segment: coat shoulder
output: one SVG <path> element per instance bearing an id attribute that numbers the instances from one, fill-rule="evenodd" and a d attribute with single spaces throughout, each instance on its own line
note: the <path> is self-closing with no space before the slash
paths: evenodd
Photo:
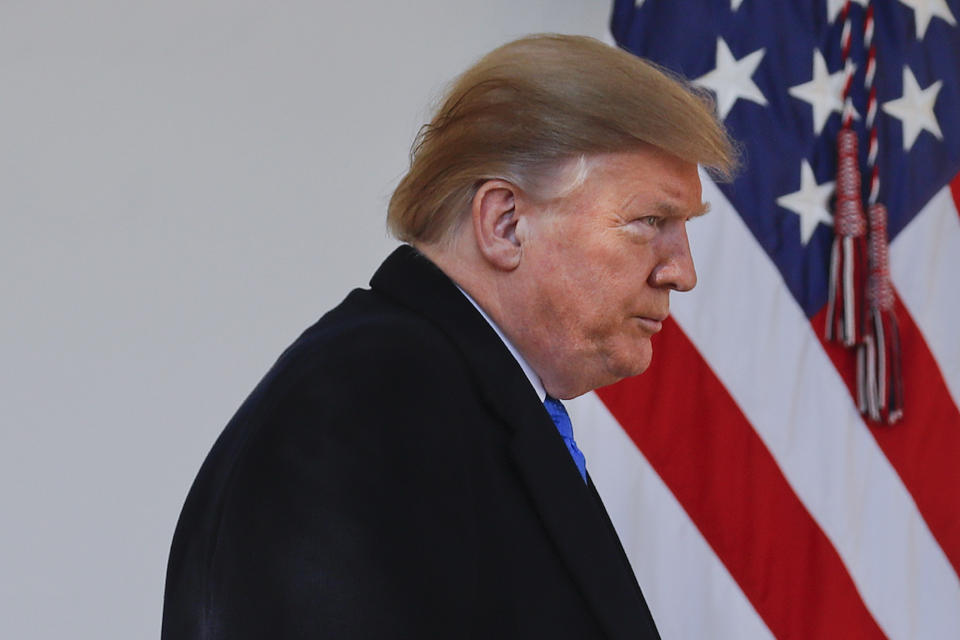
<path id="1" fill-rule="evenodd" d="M 250 584 L 254 576 L 233 575 L 238 569 L 254 573 L 256 582 L 278 584 L 277 598 L 298 603 L 312 566 L 337 567 L 337 556 L 317 557 L 306 543 L 350 557 L 349 539 L 366 549 L 390 548 L 376 533 L 386 529 L 394 531 L 394 557 L 417 557 L 423 533 L 409 529 L 413 523 L 433 521 L 439 531 L 461 528 L 458 513 L 440 519 L 434 514 L 466 491 L 472 433 L 463 423 L 463 415 L 481 413 L 472 375 L 455 344 L 427 319 L 368 290 L 357 290 L 308 329 L 289 346 L 235 414 L 210 451 L 190 491 L 175 534 L 168 569 L 164 629 L 197 628 L 225 618 L 243 619 L 239 586 Z M 379 568 L 367 564 L 379 558 L 356 555 L 356 572 L 370 584 Z M 271 573 L 290 563 L 303 565 L 281 577 Z M 359 578 L 338 575 L 347 586 Z M 311 560 L 297 559 L 301 554 L 314 554 Z"/>

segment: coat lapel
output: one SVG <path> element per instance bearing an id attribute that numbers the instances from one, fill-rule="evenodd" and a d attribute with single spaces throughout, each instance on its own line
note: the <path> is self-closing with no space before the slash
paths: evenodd
<path id="1" fill-rule="evenodd" d="M 413 248 L 405 245 L 397 249 L 384 263 L 371 280 L 371 287 L 431 320 L 457 344 L 471 368 L 487 402 L 512 430 L 511 453 L 521 476 L 549 534 L 586 600 L 610 637 L 615 639 L 658 638 L 653 621 L 619 541 L 592 487 L 584 484 L 554 425 L 531 387 L 519 365 L 490 326 L 439 269 Z"/>
<path id="2" fill-rule="evenodd" d="M 548 430 L 542 424 L 528 424 L 517 431 L 513 441 L 512 452 L 525 482 L 549 532 L 571 572 L 577 580 L 587 601 L 611 638 L 658 638 L 651 616 L 615 533 L 608 529 L 603 512 L 593 497 L 591 488 L 584 484 L 558 435 L 548 429 L 554 426 L 547 418 Z"/>

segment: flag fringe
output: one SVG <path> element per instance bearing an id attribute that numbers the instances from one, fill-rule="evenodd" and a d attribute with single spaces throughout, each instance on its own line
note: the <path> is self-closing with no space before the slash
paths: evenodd
<path id="1" fill-rule="evenodd" d="M 863 212 L 860 193 L 861 183 L 858 162 L 858 144 L 856 132 L 844 127 L 838 135 L 838 162 L 834 219 L 835 233 L 831 254 L 831 263 L 826 324 L 826 337 L 851 347 L 862 342 L 865 322 L 865 293 L 867 274 L 866 218 Z"/>
<path id="2" fill-rule="evenodd" d="M 889 252 L 887 238 L 887 212 L 883 204 L 873 204 L 868 211 L 870 230 L 869 250 L 870 270 L 867 297 L 870 310 L 862 347 L 866 357 L 858 359 L 858 365 L 867 368 L 862 373 L 858 371 L 858 383 L 864 386 L 858 393 L 863 399 L 866 413 L 871 420 L 891 424 L 897 422 L 903 415 L 903 374 L 899 330 L 894 308 L 894 295 L 889 272 Z"/>

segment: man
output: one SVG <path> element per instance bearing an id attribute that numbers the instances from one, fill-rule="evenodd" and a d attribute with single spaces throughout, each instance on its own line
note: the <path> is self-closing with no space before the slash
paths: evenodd
<path id="1" fill-rule="evenodd" d="M 688 291 L 696 282 L 684 224 L 703 212 L 697 163 L 725 173 L 733 167 L 732 145 L 705 100 L 645 62 L 588 38 L 535 35 L 494 50 L 459 78 L 415 145 L 410 169 L 391 199 L 388 223 L 404 244 L 383 263 L 366 290 L 356 290 L 288 348 L 226 428 L 201 470 L 184 507 L 171 550 L 164 607 L 163 638 L 657 638 L 655 624 L 586 469 L 560 401 L 644 371 L 652 356 L 651 339 L 668 313 L 670 290 Z"/>

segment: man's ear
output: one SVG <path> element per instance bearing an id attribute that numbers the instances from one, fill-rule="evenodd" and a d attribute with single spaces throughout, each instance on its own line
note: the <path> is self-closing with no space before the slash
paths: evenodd
<path id="1" fill-rule="evenodd" d="M 516 208 L 518 188 L 510 182 L 491 178 L 480 185 L 472 201 L 471 212 L 474 233 L 479 251 L 489 263 L 501 270 L 513 270 L 519 265 L 521 253 L 520 242 L 517 237 L 516 230 L 517 225 Z"/>

